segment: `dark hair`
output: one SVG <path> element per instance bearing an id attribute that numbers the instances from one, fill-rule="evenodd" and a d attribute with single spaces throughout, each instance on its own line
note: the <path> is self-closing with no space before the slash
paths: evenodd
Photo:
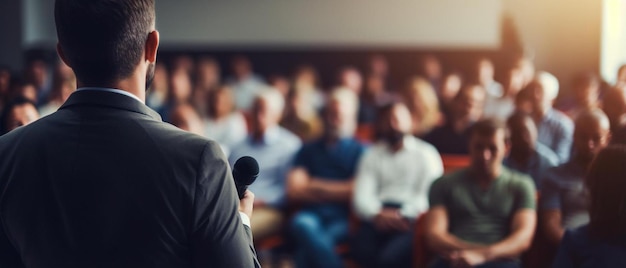
<path id="1" fill-rule="evenodd" d="M 484 87 L 477 82 L 472 80 L 468 81 L 465 81 L 455 96 L 454 101 L 459 101 L 464 95 L 468 91 L 474 90 L 475 88 L 479 88 L 480 90 L 486 94 L 486 91 Z"/>
<path id="2" fill-rule="evenodd" d="M 14 108 L 19 106 L 26 105 L 31 105 L 35 108 L 36 108 L 36 104 L 30 100 L 22 96 L 18 96 L 14 98 L 2 109 L 0 116 L 0 135 L 4 135 L 8 132 L 7 125 L 9 117 L 9 115 Z"/>
<path id="3" fill-rule="evenodd" d="M 483 137 L 487 136 L 491 136 L 495 134 L 499 130 L 505 131 L 505 138 L 509 139 L 508 138 L 508 132 L 507 127 L 504 122 L 498 119 L 494 118 L 486 118 L 478 121 L 472 125 L 469 132 L 469 136 L 472 137 L 476 135 Z"/>
<path id="4" fill-rule="evenodd" d="M 540 85 L 537 80 L 533 80 L 527 85 L 518 92 L 515 98 L 515 102 L 517 103 L 521 101 L 534 101 L 534 88 L 540 86 Z"/>
<path id="5" fill-rule="evenodd" d="M 614 133 L 620 126 L 620 122 L 621 118 L 626 112 L 626 105 L 624 93 L 623 89 L 618 87 L 614 87 L 607 90 L 604 96 L 603 101 L 603 110 L 608 117 L 610 121 L 611 125 L 611 129 Z"/>
<path id="6" fill-rule="evenodd" d="M 624 165 L 624 159 L 626 159 L 626 145 L 611 145 L 600 151 L 600 152 L 592 163 L 586 178 L 586 184 L 589 190 L 590 196 L 590 219 L 589 228 L 590 234 L 594 237 L 602 239 L 608 239 L 621 236 L 626 235 L 626 194 L 623 193 L 626 188 L 626 165 Z"/>
<path id="7" fill-rule="evenodd" d="M 396 105 L 405 105 L 399 102 L 391 102 L 379 107 L 377 110 L 375 124 L 374 135 L 376 140 L 380 140 L 384 138 L 386 134 L 385 134 L 381 128 L 382 125 L 387 123 L 390 119 L 390 115 L 393 109 Z"/>
<path id="8" fill-rule="evenodd" d="M 520 111 L 516 111 L 516 112 L 509 116 L 506 122 L 507 125 L 509 126 L 513 125 L 518 122 L 526 123 L 528 121 L 532 122 L 532 124 L 536 126 L 535 122 L 532 119 L 530 115 L 524 112 Z"/>
<path id="9" fill-rule="evenodd" d="M 146 40 L 155 18 L 154 0 L 56 0 L 55 9 L 55 17 L 58 39 L 66 60 L 75 72 L 78 80 L 87 85 L 104 86 L 130 76 L 143 55 Z"/>

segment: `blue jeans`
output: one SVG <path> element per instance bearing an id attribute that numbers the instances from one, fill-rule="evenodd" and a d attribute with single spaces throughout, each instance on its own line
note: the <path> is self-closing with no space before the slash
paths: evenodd
<path id="1" fill-rule="evenodd" d="M 379 230 L 370 222 L 361 222 L 360 228 L 352 239 L 351 248 L 352 256 L 361 267 L 392 267 L 396 268 L 405 267 L 411 267 L 413 248 L 413 231 L 399 232 L 384 232 Z"/>
<path id="2" fill-rule="evenodd" d="M 293 218 L 291 225 L 292 234 L 296 243 L 296 264 L 298 268 L 317 267 L 326 267 L 331 268 L 343 266 L 341 259 L 335 251 L 335 245 L 340 241 L 346 238 L 348 231 L 348 217 L 347 213 L 344 209 L 326 206 L 321 208 L 305 209 L 297 213 Z"/>

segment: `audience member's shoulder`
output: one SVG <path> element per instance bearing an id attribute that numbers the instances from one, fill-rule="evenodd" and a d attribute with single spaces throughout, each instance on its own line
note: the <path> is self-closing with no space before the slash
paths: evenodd
<path id="1" fill-rule="evenodd" d="M 467 173 L 467 168 L 462 168 L 464 169 L 459 169 L 445 174 L 436 180 L 435 181 L 434 183 L 445 185 L 455 184 L 462 180 L 466 177 Z"/>
<path id="2" fill-rule="evenodd" d="M 411 136 L 420 149 L 429 154 L 433 154 L 440 155 L 436 147 L 430 143 L 417 137 Z"/>
<path id="3" fill-rule="evenodd" d="M 297 136 L 292 132 L 282 127 L 279 127 L 281 142 L 287 145 L 294 147 L 299 147 L 303 144 L 302 143 L 299 137 Z"/>
<path id="4" fill-rule="evenodd" d="M 551 115 L 550 118 L 551 120 L 564 125 L 568 125 L 573 124 L 573 122 L 571 118 L 569 117 L 564 113 L 556 109 L 551 109 L 550 111 Z"/>
<path id="5" fill-rule="evenodd" d="M 512 186 L 517 187 L 523 187 L 525 188 L 530 187 L 534 188 L 534 183 L 532 179 L 529 175 L 503 166 L 502 171 L 505 176 L 505 177 Z"/>

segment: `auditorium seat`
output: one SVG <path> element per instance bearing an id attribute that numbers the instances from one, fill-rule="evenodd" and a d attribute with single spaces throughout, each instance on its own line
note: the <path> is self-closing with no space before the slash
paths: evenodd
<path id="1" fill-rule="evenodd" d="M 469 166 L 470 162 L 470 157 L 467 155 L 446 154 L 442 154 L 441 156 L 443 164 L 444 170 L 444 174 L 446 174 L 465 167 Z"/>
<path id="2" fill-rule="evenodd" d="M 360 124 L 357 128 L 356 132 L 355 133 L 355 138 L 361 142 L 367 144 L 373 143 L 375 140 L 375 130 L 373 125 L 371 124 Z"/>
<path id="3" fill-rule="evenodd" d="M 433 253 L 429 250 L 427 245 L 426 238 L 425 221 L 426 213 L 421 214 L 415 223 L 414 241 L 413 258 L 414 263 L 413 267 L 422 268 L 427 266 L 433 257 Z"/>

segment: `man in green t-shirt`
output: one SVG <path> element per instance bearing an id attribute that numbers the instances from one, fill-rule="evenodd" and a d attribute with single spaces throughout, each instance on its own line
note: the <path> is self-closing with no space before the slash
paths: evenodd
<path id="1" fill-rule="evenodd" d="M 531 178 L 506 168 L 501 164 L 508 150 L 508 137 L 506 127 L 503 123 L 492 119 L 487 119 L 475 123 L 471 130 L 469 146 L 471 161 L 470 167 L 442 177 L 434 182 L 429 193 L 430 208 L 426 222 L 426 236 L 429 247 L 440 256 L 433 264 L 434 267 L 520 267 L 517 257 L 530 246 L 536 223 L 535 200 L 535 189 Z"/>

